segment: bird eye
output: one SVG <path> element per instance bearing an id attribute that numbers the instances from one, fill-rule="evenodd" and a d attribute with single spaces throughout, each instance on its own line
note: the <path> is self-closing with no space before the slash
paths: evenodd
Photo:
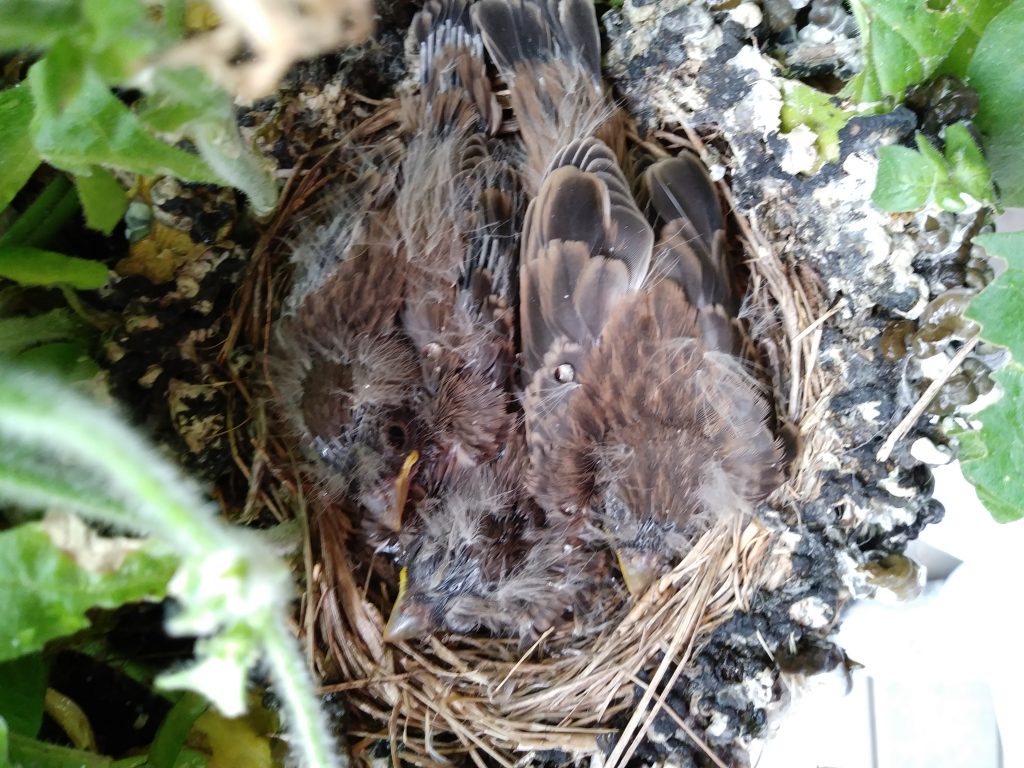
<path id="1" fill-rule="evenodd" d="M 567 363 L 563 363 L 556 368 L 554 372 L 554 378 L 560 383 L 569 383 L 575 380 L 575 371 L 572 365 Z"/>
<path id="2" fill-rule="evenodd" d="M 386 428 L 384 433 L 385 439 L 389 447 L 396 450 L 403 450 L 406 446 L 407 434 L 405 428 L 400 424 L 396 422 L 392 422 Z"/>

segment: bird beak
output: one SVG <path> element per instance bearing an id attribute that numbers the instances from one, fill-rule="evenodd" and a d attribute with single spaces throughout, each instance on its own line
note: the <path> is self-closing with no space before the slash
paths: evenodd
<path id="1" fill-rule="evenodd" d="M 407 568 L 403 568 L 400 573 L 399 584 L 399 591 L 383 634 L 384 641 L 390 643 L 396 643 L 420 637 L 426 634 L 429 628 L 422 615 L 422 611 L 417 610 L 415 605 L 411 604 L 407 596 Z"/>
<path id="2" fill-rule="evenodd" d="M 658 575 L 658 570 L 656 560 L 648 554 L 637 552 L 617 550 L 616 554 L 618 562 L 627 590 L 634 599 L 639 599 L 656 579 Z"/>
<path id="3" fill-rule="evenodd" d="M 394 488 L 393 516 L 390 521 L 390 529 L 397 532 L 401 529 L 404 511 L 407 502 L 413 468 L 419 459 L 420 455 L 418 450 L 413 450 L 406 457 L 395 481 Z"/>

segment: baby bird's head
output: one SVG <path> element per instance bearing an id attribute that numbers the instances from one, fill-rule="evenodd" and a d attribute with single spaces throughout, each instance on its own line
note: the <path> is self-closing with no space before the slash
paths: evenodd
<path id="1" fill-rule="evenodd" d="M 466 635 L 481 630 L 496 636 L 516 637 L 527 643 L 558 623 L 576 606 L 578 596 L 588 582 L 587 560 L 590 556 L 579 544 L 571 544 L 562 529 L 545 527 L 540 509 L 500 483 L 486 467 L 459 478 L 444 499 L 431 500 L 423 507 L 420 527 L 408 538 L 408 559 L 402 573 L 400 588 L 384 637 L 391 642 L 419 638 L 441 629 Z"/>
<path id="2" fill-rule="evenodd" d="M 429 462 L 424 460 L 431 455 L 429 431 L 417 415 L 422 379 L 413 350 L 399 337 L 377 339 L 346 349 L 311 343 L 307 336 L 297 336 L 287 350 L 289 378 L 278 378 L 281 388 L 283 412 L 312 461 L 312 469 L 328 489 L 357 501 L 374 524 L 391 533 L 400 529 L 411 486 Z"/>

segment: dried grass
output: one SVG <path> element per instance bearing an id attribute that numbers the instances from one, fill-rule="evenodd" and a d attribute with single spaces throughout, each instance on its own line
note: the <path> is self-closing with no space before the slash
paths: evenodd
<path id="1" fill-rule="evenodd" d="M 681 563 L 634 605 L 618 608 L 610 629 L 574 635 L 569 628 L 549 634 L 524 651 L 513 641 L 490 638 L 432 637 L 428 646 L 385 644 L 381 638 L 386 620 L 356 581 L 343 526 L 332 524 L 319 527 L 323 564 L 310 591 L 318 596 L 319 625 L 333 672 L 345 682 L 324 686 L 324 692 L 345 693 L 349 707 L 379 726 L 362 732 L 366 745 L 387 738 L 406 762 L 428 766 L 460 753 L 481 764 L 491 761 L 510 767 L 529 752 L 557 749 L 579 758 L 600 751 L 599 739 L 617 734 L 604 724 L 628 716 L 628 723 L 611 750 L 608 765 L 625 765 L 704 635 L 730 616 L 767 577 L 765 566 L 771 562 L 772 534 L 758 524 L 723 523 L 705 534 Z M 634 700 L 639 679 L 650 674 L 641 698 Z"/>

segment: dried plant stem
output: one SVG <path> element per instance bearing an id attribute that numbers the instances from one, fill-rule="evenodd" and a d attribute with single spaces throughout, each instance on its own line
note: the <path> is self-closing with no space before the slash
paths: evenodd
<path id="1" fill-rule="evenodd" d="M 918 400 L 906 415 L 893 430 L 881 446 L 876 456 L 877 460 L 881 462 L 887 461 L 897 443 L 913 426 L 922 415 L 943 386 L 958 370 L 980 340 L 980 336 L 975 336 L 963 344 L 938 377 L 927 387 Z"/>

